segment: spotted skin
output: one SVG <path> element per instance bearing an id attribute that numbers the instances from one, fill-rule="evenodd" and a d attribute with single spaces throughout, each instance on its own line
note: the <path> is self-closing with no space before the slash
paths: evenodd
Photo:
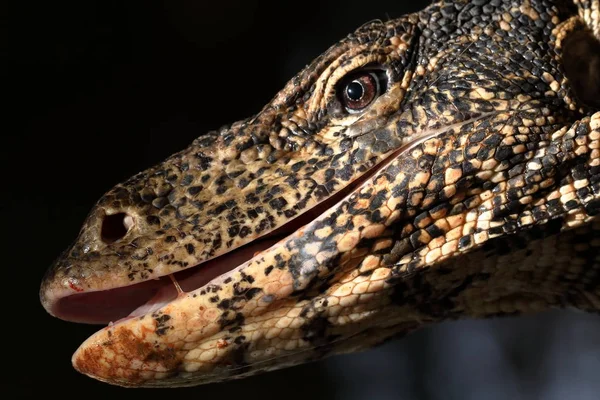
<path id="1" fill-rule="evenodd" d="M 42 282 L 41 301 L 50 312 L 57 301 L 68 295 L 127 286 L 195 266 L 270 233 L 363 177 L 369 177 L 319 216 L 229 273 L 194 291 L 183 294 L 160 310 L 111 325 L 89 338 L 73 355 L 74 368 L 99 380 L 123 386 L 187 386 L 238 378 L 342 353 L 364 349 L 445 319 L 479 318 L 535 312 L 554 307 L 573 307 L 598 314 L 600 303 L 600 118 L 593 68 L 573 69 L 564 65 L 574 46 L 573 35 L 595 47 L 600 36 L 599 0 L 560 1 L 540 0 L 476 0 L 434 3 L 423 11 L 389 21 L 368 23 L 332 47 L 303 70 L 255 116 L 199 137 L 185 150 L 120 184 L 103 196 L 88 217 L 77 240 L 53 265 Z M 348 113 L 338 96 L 339 86 L 349 74 L 376 66 L 386 74 L 386 90 L 361 112 Z M 106 217 L 123 212 L 134 220 L 124 236 L 114 241 L 100 234 Z M 588 81 L 593 97 L 575 89 Z"/>

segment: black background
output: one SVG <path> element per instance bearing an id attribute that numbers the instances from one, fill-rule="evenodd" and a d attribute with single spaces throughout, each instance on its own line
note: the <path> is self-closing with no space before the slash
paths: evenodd
<path id="1" fill-rule="evenodd" d="M 346 34 L 371 19 L 390 19 L 421 8 L 427 2 L 369 1 L 288 2 L 252 1 L 186 1 L 174 2 L 16 2 L 10 5 L 7 21 L 8 69 L 2 71 L 6 85 L 1 155 L 3 180 L 1 184 L 3 299 L 2 364 L 9 372 L 2 372 L 3 392 L 10 387 L 18 397 L 103 398 L 110 395 L 129 398 L 294 399 L 329 399 L 574 398 L 597 398 L 600 388 L 597 380 L 600 360 L 599 320 L 588 315 L 559 312 L 517 319 L 455 322 L 424 330 L 405 339 L 360 355 L 344 356 L 239 381 L 178 390 L 126 390 L 102 384 L 76 373 L 70 365 L 70 355 L 97 327 L 67 323 L 48 316 L 39 303 L 38 288 L 45 269 L 75 237 L 86 214 L 98 198 L 114 184 L 180 150 L 202 133 L 255 113 L 303 66 Z"/>

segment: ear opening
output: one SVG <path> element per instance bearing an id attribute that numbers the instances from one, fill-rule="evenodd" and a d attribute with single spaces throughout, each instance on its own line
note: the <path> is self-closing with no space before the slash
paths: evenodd
<path id="1" fill-rule="evenodd" d="M 600 41 L 590 29 L 583 29 L 575 31 L 568 35 L 563 42 L 563 64 L 565 73 L 571 84 L 578 100 L 588 107 L 600 109 Z"/>

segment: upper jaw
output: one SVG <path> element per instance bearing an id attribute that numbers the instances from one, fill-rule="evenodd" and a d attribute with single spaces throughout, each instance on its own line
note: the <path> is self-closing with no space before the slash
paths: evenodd
<path id="1" fill-rule="evenodd" d="M 57 259 L 44 277 L 40 290 L 41 301 L 46 310 L 57 317 L 78 322 L 105 323 L 111 319 L 106 312 L 95 316 L 85 315 L 86 309 L 100 304 L 80 304 L 81 312 L 68 312 L 64 307 L 66 299 L 94 299 L 108 307 L 103 295 L 124 302 L 133 309 L 143 303 L 129 301 L 134 293 L 155 293 L 158 286 L 165 286 L 156 279 L 202 264 L 199 268 L 209 268 L 212 260 L 221 260 L 223 255 L 237 253 L 240 247 L 269 235 L 293 219 L 297 222 L 285 234 L 312 220 L 327 207 L 340 199 L 333 194 L 349 186 L 385 157 L 386 153 L 373 153 L 366 148 L 375 137 L 374 133 L 365 133 L 373 139 L 352 138 L 350 147 L 337 139 L 328 145 L 332 150 L 312 155 L 301 152 L 280 153 L 274 160 L 271 153 L 240 150 L 244 135 L 234 129 L 252 132 L 256 129 L 242 123 L 218 134 L 210 133 L 199 138 L 187 149 L 169 158 L 165 162 L 136 175 L 105 194 L 90 213 L 75 243 Z M 106 238 L 107 223 L 124 223 L 124 230 L 115 237 Z M 395 138 L 390 130 L 385 138 Z M 124 311 L 112 316 L 125 317 Z"/>

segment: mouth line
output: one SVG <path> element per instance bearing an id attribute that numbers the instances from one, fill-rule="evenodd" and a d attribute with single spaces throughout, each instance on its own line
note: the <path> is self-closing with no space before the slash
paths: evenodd
<path id="1" fill-rule="evenodd" d="M 223 280 L 245 263 L 316 219 L 356 190 L 400 153 L 406 147 L 401 147 L 373 166 L 361 176 L 334 194 L 274 230 L 239 247 L 212 259 L 204 261 L 180 271 L 130 285 L 103 290 L 71 294 L 58 299 L 52 310 L 54 315 L 66 321 L 91 324 L 109 325 L 129 319 L 142 316 L 156 311 L 173 301 L 183 294 L 198 290 L 218 280 Z"/>

